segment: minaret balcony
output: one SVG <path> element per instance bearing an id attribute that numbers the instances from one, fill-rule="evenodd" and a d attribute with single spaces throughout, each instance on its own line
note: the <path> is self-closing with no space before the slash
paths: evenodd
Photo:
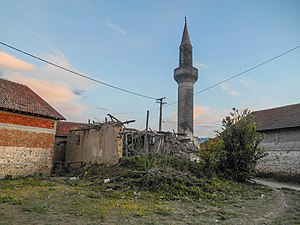
<path id="1" fill-rule="evenodd" d="M 194 67 L 179 67 L 174 70 L 174 78 L 177 83 L 186 82 L 192 82 L 193 84 L 197 81 L 198 77 L 198 69 Z"/>

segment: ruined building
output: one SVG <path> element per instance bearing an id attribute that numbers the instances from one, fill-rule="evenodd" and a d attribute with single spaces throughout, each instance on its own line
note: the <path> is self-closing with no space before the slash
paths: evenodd
<path id="1" fill-rule="evenodd" d="M 179 62 L 179 67 L 174 70 L 174 78 L 178 85 L 178 121 L 177 119 L 178 127 L 178 133 L 181 134 L 193 133 L 193 112 L 194 84 L 198 78 L 198 72 L 197 68 L 193 67 L 192 47 L 188 31 L 186 19 L 185 18 L 185 23 L 181 43 L 179 49 L 180 49 Z"/>

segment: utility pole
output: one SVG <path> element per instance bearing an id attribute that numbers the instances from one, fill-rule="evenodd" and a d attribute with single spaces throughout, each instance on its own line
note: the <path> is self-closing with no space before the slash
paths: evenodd
<path id="1" fill-rule="evenodd" d="M 146 123 L 146 133 L 148 131 L 148 127 L 149 117 L 149 110 L 147 110 Z"/>
<path id="2" fill-rule="evenodd" d="M 156 103 L 159 103 L 160 104 L 160 108 L 159 123 L 159 131 L 161 131 L 162 125 L 162 105 L 167 104 L 167 102 L 162 101 L 166 98 L 164 97 L 156 99 Z"/>

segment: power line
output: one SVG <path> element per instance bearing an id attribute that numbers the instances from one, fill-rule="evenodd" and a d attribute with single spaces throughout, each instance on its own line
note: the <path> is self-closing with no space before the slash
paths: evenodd
<path id="1" fill-rule="evenodd" d="M 76 75 L 87 79 L 101 84 L 117 90 L 121 91 L 134 95 L 145 98 L 154 100 L 158 99 L 156 98 L 138 93 L 121 88 L 104 82 L 88 76 L 70 69 L 64 67 L 57 64 L 44 59 L 27 52 L 20 49 L 14 47 L 5 43 L 0 41 L 0 44 L 19 52 L 36 59 L 45 63 L 49 64 L 58 68 L 66 71 Z"/>
<path id="2" fill-rule="evenodd" d="M 226 82 L 242 75 L 257 68 L 270 62 L 287 54 L 299 48 L 300 48 L 300 45 L 297 46 L 280 54 L 270 59 L 256 65 L 250 68 L 228 78 L 215 84 L 208 87 L 195 93 L 194 95 L 196 95 L 204 92 L 217 86 Z M 176 101 L 169 103 L 167 106 L 173 105 L 174 104 L 178 102 L 179 101 Z"/>

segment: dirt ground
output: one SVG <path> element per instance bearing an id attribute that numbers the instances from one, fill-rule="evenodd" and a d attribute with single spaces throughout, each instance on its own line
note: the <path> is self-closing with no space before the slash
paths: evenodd
<path id="1" fill-rule="evenodd" d="M 0 224 L 300 224 L 300 191 L 285 189 L 274 189 L 252 184 L 245 185 L 238 191 L 233 191 L 231 196 L 222 202 L 215 202 L 209 199 L 189 200 L 166 200 L 157 198 L 148 193 L 133 193 L 129 192 L 116 194 L 112 192 L 103 193 L 92 187 L 79 183 L 75 185 L 71 183 L 67 184 L 58 180 L 25 180 L 0 181 Z"/>

